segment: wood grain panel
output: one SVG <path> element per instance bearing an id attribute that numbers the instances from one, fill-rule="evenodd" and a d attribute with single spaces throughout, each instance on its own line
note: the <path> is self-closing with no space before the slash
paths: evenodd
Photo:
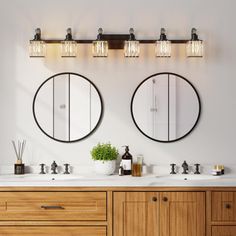
<path id="1" fill-rule="evenodd" d="M 236 221 L 236 204 L 235 200 L 236 200 L 235 194 L 236 194 L 235 192 L 212 192 L 212 220 L 215 221 Z"/>
<path id="2" fill-rule="evenodd" d="M 212 236 L 236 236 L 236 226 L 213 226 L 212 229 Z"/>
<path id="3" fill-rule="evenodd" d="M 75 221 L 82 220 L 82 221 L 89 220 L 106 220 L 106 192 L 2 192 L 0 195 L 0 203 L 6 205 L 4 210 L 0 208 L 0 220 L 19 220 L 23 221 L 30 220 L 75 220 Z"/>
<path id="4" fill-rule="evenodd" d="M 83 226 L 75 227 L 45 227 L 35 226 L 37 227 L 32 226 L 24 227 L 26 226 L 20 227 L 22 226 L 12 227 L 14 226 L 6 227 L 1 226 L 0 229 L 0 235 L 5 236 L 106 236 L 106 227 L 81 227 Z"/>
<path id="5" fill-rule="evenodd" d="M 114 201 L 113 227 L 114 231 L 114 236 L 159 236 L 159 193 L 155 192 L 115 192 L 113 197 Z"/>
<path id="6" fill-rule="evenodd" d="M 201 192 L 161 192 L 160 195 L 160 236 L 205 236 L 205 193 Z"/>

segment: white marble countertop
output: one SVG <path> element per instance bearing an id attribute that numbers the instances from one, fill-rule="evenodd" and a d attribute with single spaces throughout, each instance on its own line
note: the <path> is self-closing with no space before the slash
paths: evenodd
<path id="1" fill-rule="evenodd" d="M 47 175 L 31 174 L 26 174 L 24 175 L 0 175 L 0 187 L 236 187 L 236 175 L 224 175 L 220 176 L 202 175 L 169 175 L 163 176 L 159 175 L 145 175 L 141 177 L 123 176 L 114 175 L 110 176 L 86 175 L 64 175 L 60 174 L 56 175 L 46 174 Z"/>

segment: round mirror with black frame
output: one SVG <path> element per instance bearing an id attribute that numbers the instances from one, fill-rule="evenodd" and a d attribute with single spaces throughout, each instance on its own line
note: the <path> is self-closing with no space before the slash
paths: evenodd
<path id="1" fill-rule="evenodd" d="M 136 126 L 143 135 L 155 141 L 162 142 L 174 142 L 183 138 L 190 134 L 196 126 L 199 120 L 201 112 L 201 106 L 200 97 L 196 89 L 191 82 L 182 76 L 174 73 L 166 72 L 154 74 L 148 77 L 138 85 L 132 97 L 131 104 L 131 112 L 132 118 Z"/>
<path id="2" fill-rule="evenodd" d="M 55 74 L 43 82 L 36 91 L 33 101 L 33 115 L 37 125 L 44 134 L 53 139 L 60 142 L 70 143 L 82 140 L 92 134 L 101 122 L 103 111 L 103 104 L 101 95 L 94 83 L 84 76 L 76 73 L 68 72 Z"/>

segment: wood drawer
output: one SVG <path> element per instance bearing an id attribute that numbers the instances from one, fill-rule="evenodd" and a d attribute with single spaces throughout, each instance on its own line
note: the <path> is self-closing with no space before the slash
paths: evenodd
<path id="1" fill-rule="evenodd" d="M 236 236 L 236 226 L 213 226 L 212 229 L 212 236 Z"/>
<path id="2" fill-rule="evenodd" d="M 0 192 L 0 220 L 17 221 L 29 221 L 46 220 L 71 221 L 69 220 L 78 221 L 91 221 L 89 220 L 106 221 L 106 192 Z"/>
<path id="3" fill-rule="evenodd" d="M 37 236 L 55 236 L 53 235 L 62 236 L 106 236 L 106 227 L 104 226 L 96 226 L 98 227 L 92 226 L 87 226 L 89 227 L 83 226 L 63 227 L 49 226 L 51 227 L 43 226 L 26 226 L 28 227 L 22 226 L 12 226 L 4 227 L 6 226 L 1 227 L 0 225 L 0 235 L 9 236 L 27 236 L 25 235 L 32 236 L 30 235 Z"/>
<path id="4" fill-rule="evenodd" d="M 211 203 L 212 203 L 211 207 L 212 211 L 212 220 L 215 221 L 236 221 L 236 192 L 212 192 L 212 199 Z"/>

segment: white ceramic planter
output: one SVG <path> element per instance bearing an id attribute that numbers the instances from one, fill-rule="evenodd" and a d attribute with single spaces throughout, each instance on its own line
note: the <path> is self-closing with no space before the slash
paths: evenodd
<path id="1" fill-rule="evenodd" d="M 115 172 L 116 166 L 116 160 L 106 161 L 95 160 L 94 163 L 95 172 L 98 174 L 103 175 L 111 175 Z"/>

